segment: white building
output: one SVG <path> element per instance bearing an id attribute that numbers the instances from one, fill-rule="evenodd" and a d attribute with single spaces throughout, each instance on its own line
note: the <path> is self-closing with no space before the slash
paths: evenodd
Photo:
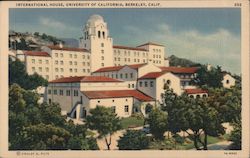
<path id="1" fill-rule="evenodd" d="M 103 76 L 76 76 L 74 77 L 66 77 L 54 80 L 50 82 L 48 87 L 47 87 L 45 99 L 49 102 L 56 102 L 60 104 L 63 114 L 67 114 L 72 117 L 77 119 L 82 118 L 89 114 L 89 110 L 98 106 L 112 107 L 119 117 L 129 117 L 132 113 L 132 109 L 134 104 L 141 104 L 142 111 L 145 107 L 148 102 L 149 103 L 153 104 L 153 98 L 137 90 L 132 90 L 128 88 L 126 83 L 122 81 L 115 79 L 110 78 Z"/>
<path id="2" fill-rule="evenodd" d="M 230 87 L 235 86 L 235 82 L 236 82 L 235 78 L 233 78 L 229 73 L 225 73 L 224 71 L 223 76 L 223 78 L 222 83 L 224 88 L 232 88 Z"/>

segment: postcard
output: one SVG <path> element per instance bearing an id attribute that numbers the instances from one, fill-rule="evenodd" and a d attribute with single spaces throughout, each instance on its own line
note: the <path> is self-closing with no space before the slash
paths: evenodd
<path id="1" fill-rule="evenodd" d="M 0 157 L 26 157 L 161 157 L 230 157 L 245 158 L 249 157 L 249 71 L 249 1 L 142 1 L 0 1 L 1 46 L 0 63 L 1 71 L 0 141 Z"/>

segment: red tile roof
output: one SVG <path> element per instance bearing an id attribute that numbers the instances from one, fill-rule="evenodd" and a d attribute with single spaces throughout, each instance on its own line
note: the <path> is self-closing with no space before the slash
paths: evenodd
<path id="1" fill-rule="evenodd" d="M 199 89 L 185 89 L 185 92 L 188 94 L 195 94 L 204 93 L 208 93 L 208 91 L 207 90 Z"/>
<path id="2" fill-rule="evenodd" d="M 124 46 L 114 45 L 113 48 L 120 49 L 134 50 L 141 51 L 146 51 L 146 50 L 142 48 L 130 47 Z"/>
<path id="3" fill-rule="evenodd" d="M 152 42 L 148 42 L 148 43 L 143 44 L 136 47 L 139 47 L 147 45 L 151 45 L 160 46 L 164 47 L 164 45 L 158 44 Z"/>
<path id="4" fill-rule="evenodd" d="M 66 77 L 60 78 L 49 82 L 52 83 L 68 83 L 83 82 L 123 82 L 121 81 L 116 79 L 110 78 L 103 76 L 75 76 L 71 77 Z"/>
<path id="5" fill-rule="evenodd" d="M 36 51 L 38 52 L 34 51 L 27 51 L 23 53 L 28 56 L 37 56 L 50 57 L 50 55 L 46 52 L 40 52 Z"/>
<path id="6" fill-rule="evenodd" d="M 116 98 L 129 97 L 133 97 L 141 101 L 153 101 L 153 98 L 150 97 L 137 90 L 111 90 L 107 91 L 82 91 L 82 93 L 90 99 L 95 99 L 112 98 Z"/>
<path id="7" fill-rule="evenodd" d="M 89 51 L 86 49 L 80 48 L 66 47 L 53 46 L 49 46 L 47 47 L 53 50 L 60 50 L 73 51 L 87 52 Z"/>
<path id="8" fill-rule="evenodd" d="M 197 72 L 198 68 L 196 67 L 160 67 L 161 70 L 164 71 L 175 73 L 193 73 Z"/>
<path id="9" fill-rule="evenodd" d="M 128 66 L 133 69 L 137 69 L 147 64 L 145 64 L 144 62 L 144 64 L 140 64 L 128 65 L 119 66 L 105 67 L 99 69 L 94 72 L 107 72 L 114 71 L 118 71 L 123 68 L 123 67 Z"/>
<path id="10" fill-rule="evenodd" d="M 164 74 L 168 72 L 150 72 L 152 73 L 148 73 L 143 76 L 137 79 L 155 79 L 163 75 Z"/>

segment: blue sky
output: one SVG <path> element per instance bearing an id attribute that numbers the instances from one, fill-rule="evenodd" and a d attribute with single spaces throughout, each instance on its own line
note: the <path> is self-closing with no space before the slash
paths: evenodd
<path id="1" fill-rule="evenodd" d="M 126 9 L 99 9 L 10 9 L 10 29 L 22 32 L 39 32 L 53 35 L 58 37 L 69 38 L 74 38 L 78 39 L 82 34 L 81 30 L 88 18 L 93 14 L 100 14 L 108 24 L 110 34 L 115 44 L 131 46 L 136 46 L 146 42 L 150 41 L 162 44 L 166 46 L 166 56 L 174 55 L 205 64 L 210 63 L 214 65 L 220 65 L 223 69 L 239 74 L 241 69 L 240 64 L 241 41 L 240 39 L 241 27 L 240 23 L 241 19 L 240 9 L 235 8 L 199 9 Z"/>

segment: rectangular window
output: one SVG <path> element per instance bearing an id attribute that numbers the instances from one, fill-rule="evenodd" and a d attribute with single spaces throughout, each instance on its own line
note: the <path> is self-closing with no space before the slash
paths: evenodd
<path id="1" fill-rule="evenodd" d="M 77 62 L 75 60 L 74 65 L 77 65 Z"/>
<path id="2" fill-rule="evenodd" d="M 60 57 L 63 57 L 63 53 L 60 53 Z"/>
<path id="3" fill-rule="evenodd" d="M 124 111 L 125 113 L 129 113 L 129 106 L 127 105 L 124 106 Z"/>
<path id="4" fill-rule="evenodd" d="M 148 87 L 148 84 L 146 80 L 144 83 L 145 87 Z"/>
<path id="5" fill-rule="evenodd" d="M 64 69 L 62 68 L 59 70 L 62 72 L 64 72 Z"/>
<path id="6" fill-rule="evenodd" d="M 113 113 L 117 112 L 116 111 L 116 107 L 114 106 L 111 107 Z"/>
<path id="7" fill-rule="evenodd" d="M 49 94 L 51 94 L 51 90 L 49 88 L 48 93 Z"/>
<path id="8" fill-rule="evenodd" d="M 32 67 L 32 71 L 35 72 L 35 67 Z"/>
<path id="9" fill-rule="evenodd" d="M 77 58 L 77 54 L 76 55 L 75 53 L 74 58 Z"/>
<path id="10" fill-rule="evenodd" d="M 57 95 L 57 90 L 55 88 L 54 93 L 54 95 Z"/>
<path id="11" fill-rule="evenodd" d="M 55 53 L 55 57 L 58 57 L 58 53 Z"/>
<path id="12" fill-rule="evenodd" d="M 49 68 L 47 66 L 46 68 L 46 72 L 49 72 Z"/>
<path id="13" fill-rule="evenodd" d="M 150 81 L 150 87 L 153 87 L 153 81 Z"/>
<path id="14" fill-rule="evenodd" d="M 60 61 L 60 64 L 63 65 L 65 63 L 62 61 Z"/>
<path id="15" fill-rule="evenodd" d="M 126 72 L 125 74 L 125 78 L 127 79 L 128 78 L 128 74 Z"/>
<path id="16" fill-rule="evenodd" d="M 49 64 L 49 62 L 50 61 L 46 60 L 46 64 Z"/>
<path id="17" fill-rule="evenodd" d="M 104 56 L 102 56 L 101 59 L 104 60 Z"/>
<path id="18" fill-rule="evenodd" d="M 66 90 L 66 96 L 70 96 L 70 90 Z"/>
<path id="19" fill-rule="evenodd" d="M 120 78 L 122 79 L 123 78 L 123 74 L 120 74 Z"/>
<path id="20" fill-rule="evenodd" d="M 133 73 L 130 73 L 130 78 L 133 78 Z"/>
<path id="21" fill-rule="evenodd" d="M 42 64 L 42 60 L 40 58 L 39 60 L 39 64 Z"/>
<path id="22" fill-rule="evenodd" d="M 74 72 L 77 72 L 77 69 L 74 69 Z"/>
<path id="23" fill-rule="evenodd" d="M 42 67 L 39 67 L 39 71 L 42 72 Z"/>
<path id="24" fill-rule="evenodd" d="M 58 68 L 55 68 L 55 71 L 58 72 Z"/>
<path id="25" fill-rule="evenodd" d="M 69 63 L 71 66 L 73 62 L 71 61 Z"/>
<path id="26" fill-rule="evenodd" d="M 139 84 L 140 87 L 142 87 L 142 81 L 140 81 Z"/>
<path id="27" fill-rule="evenodd" d="M 35 59 L 32 59 L 32 63 L 35 63 Z"/>
<path id="28" fill-rule="evenodd" d="M 104 47 L 104 43 L 101 43 L 101 47 Z"/>
<path id="29" fill-rule="evenodd" d="M 69 70 L 71 73 L 73 71 L 71 67 Z"/>
<path id="30" fill-rule="evenodd" d="M 63 90 L 59 90 L 59 93 L 62 97 L 63 95 Z"/>
<path id="31" fill-rule="evenodd" d="M 56 59 L 55 62 L 56 66 L 58 63 L 58 61 Z"/>
<path id="32" fill-rule="evenodd" d="M 69 54 L 70 58 L 72 58 L 72 54 Z"/>

